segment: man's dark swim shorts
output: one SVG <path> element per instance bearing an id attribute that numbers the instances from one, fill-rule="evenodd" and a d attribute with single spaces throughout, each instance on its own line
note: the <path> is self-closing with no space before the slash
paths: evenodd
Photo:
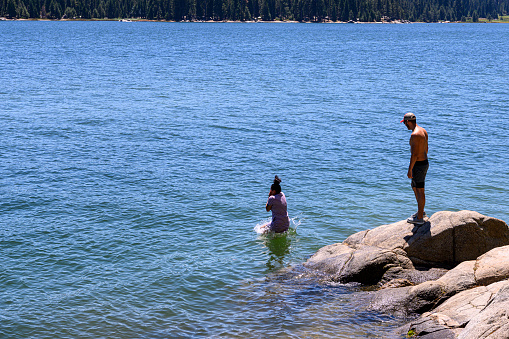
<path id="1" fill-rule="evenodd" d="M 423 161 L 417 161 L 414 165 L 414 166 L 412 170 L 412 174 L 413 178 L 412 179 L 411 186 L 417 188 L 424 188 L 425 186 L 425 178 L 429 167 L 429 163 L 427 159 Z"/>

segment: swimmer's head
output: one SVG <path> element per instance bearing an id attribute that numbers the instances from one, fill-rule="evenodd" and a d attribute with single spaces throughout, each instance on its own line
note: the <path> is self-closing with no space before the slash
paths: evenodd
<path id="1" fill-rule="evenodd" d="M 281 192 L 281 188 L 280 183 L 281 183 L 281 179 L 276 175 L 274 181 L 274 182 L 271 186 L 271 191 L 275 191 L 277 195 L 278 194 Z"/>

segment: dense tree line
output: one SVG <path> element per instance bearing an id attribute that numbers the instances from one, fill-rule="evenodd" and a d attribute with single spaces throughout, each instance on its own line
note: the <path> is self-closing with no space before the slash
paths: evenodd
<path id="1" fill-rule="evenodd" d="M 74 18 L 90 19 L 117 18 L 140 18 L 152 20 L 185 21 L 206 20 L 228 20 L 241 21 L 261 19 L 266 21 L 279 20 L 314 21 L 342 21 L 357 20 L 365 22 L 379 21 L 386 19 L 431 22 L 442 21 L 459 21 L 469 17 L 476 21 L 479 17 L 496 18 L 500 15 L 506 15 L 509 0 L 0 0 L 0 16 L 11 18 L 47 18 L 51 19 Z"/>

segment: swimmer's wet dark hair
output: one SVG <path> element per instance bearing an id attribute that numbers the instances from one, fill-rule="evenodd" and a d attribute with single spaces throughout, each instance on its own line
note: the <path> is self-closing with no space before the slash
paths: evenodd
<path id="1" fill-rule="evenodd" d="M 275 190 L 277 195 L 278 194 L 281 192 L 281 188 L 280 183 L 282 182 L 280 178 L 276 175 L 274 181 L 274 182 L 271 186 L 271 190 Z"/>

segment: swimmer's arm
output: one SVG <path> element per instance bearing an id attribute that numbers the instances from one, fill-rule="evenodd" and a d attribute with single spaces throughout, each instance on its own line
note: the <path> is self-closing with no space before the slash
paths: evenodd
<path id="1" fill-rule="evenodd" d="M 269 199 L 266 204 L 266 210 L 267 212 L 271 211 L 272 205 L 269 205 Z M 270 196 L 269 194 L 269 198 L 270 200 Z"/>

